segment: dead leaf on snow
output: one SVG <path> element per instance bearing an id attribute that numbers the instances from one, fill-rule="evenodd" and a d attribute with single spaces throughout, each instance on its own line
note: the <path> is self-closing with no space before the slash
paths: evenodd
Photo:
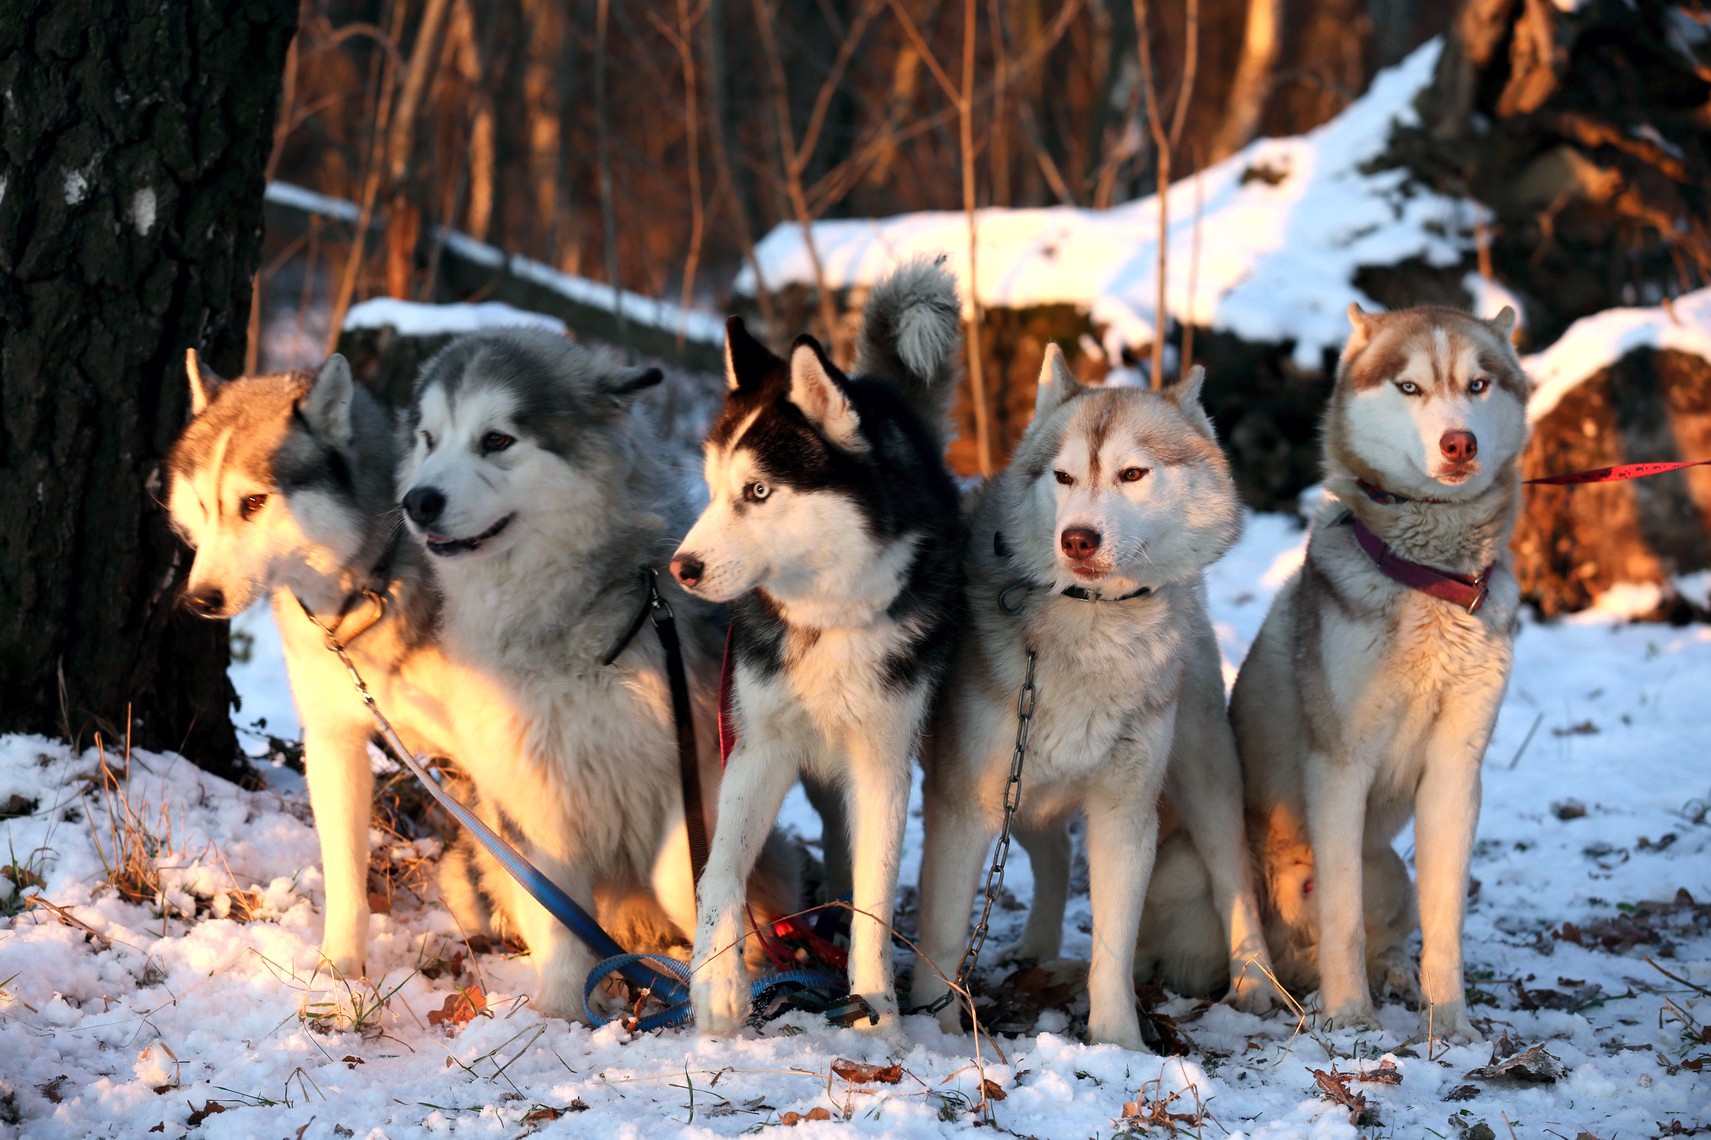
<path id="1" fill-rule="evenodd" d="M 1494 1044 L 1490 1063 L 1468 1072 L 1468 1076 L 1484 1079 L 1507 1079 L 1533 1083 L 1554 1083 L 1565 1074 L 1566 1069 L 1562 1062 L 1546 1051 L 1542 1045 L 1526 1046 L 1519 1040 L 1505 1033 Z"/>
<path id="2" fill-rule="evenodd" d="M 902 1070 L 900 1064 L 894 1063 L 883 1067 L 840 1058 L 832 1062 L 831 1071 L 844 1080 L 853 1083 L 878 1083 L 897 1084 L 902 1080 Z"/>

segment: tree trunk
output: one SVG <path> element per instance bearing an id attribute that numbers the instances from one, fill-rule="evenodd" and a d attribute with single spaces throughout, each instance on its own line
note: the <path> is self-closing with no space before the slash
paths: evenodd
<path id="1" fill-rule="evenodd" d="M 207 0 L 165 5 L 139 0 L 12 0 L 0 28 L 0 87 L 9 109 L 0 138 L 0 516 L 0 730 L 69 735 L 87 744 L 96 729 L 116 748 L 129 736 L 141 747 L 181 749 L 211 770 L 236 771 L 226 626 L 189 617 L 174 606 L 179 574 L 188 562 L 163 513 L 161 460 L 186 418 L 185 347 L 195 345 L 219 372 L 241 370 L 250 281 L 259 257 L 263 181 L 285 55 L 298 15 L 293 0 Z"/>

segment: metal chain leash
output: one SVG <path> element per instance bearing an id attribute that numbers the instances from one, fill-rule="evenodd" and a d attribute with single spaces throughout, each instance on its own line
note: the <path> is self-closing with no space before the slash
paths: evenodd
<path id="1" fill-rule="evenodd" d="M 990 915 L 1003 884 L 1015 815 L 1019 809 L 1022 775 L 1036 702 L 1035 675 L 1036 652 L 1030 646 L 1026 650 L 1026 672 L 1017 697 L 1017 731 L 1010 772 L 1004 795 L 1004 813 L 994 857 L 987 874 L 982 913 L 972 932 L 957 971 L 956 985 L 933 1002 L 921 1008 L 924 1012 L 936 1014 L 957 999 L 958 990 L 965 990 L 975 968 L 988 933 Z"/>

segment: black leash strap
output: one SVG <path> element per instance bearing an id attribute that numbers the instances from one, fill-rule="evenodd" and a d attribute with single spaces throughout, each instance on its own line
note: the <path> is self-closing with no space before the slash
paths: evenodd
<path id="1" fill-rule="evenodd" d="M 643 603 L 621 637 L 616 641 L 603 660 L 603 665 L 612 665 L 634 637 L 645 620 L 651 619 L 665 655 L 676 733 L 682 799 L 694 882 L 698 885 L 708 858 L 709 844 L 691 702 L 681 645 L 675 625 L 674 613 L 659 591 L 656 570 L 649 566 L 641 571 L 646 590 Z"/>

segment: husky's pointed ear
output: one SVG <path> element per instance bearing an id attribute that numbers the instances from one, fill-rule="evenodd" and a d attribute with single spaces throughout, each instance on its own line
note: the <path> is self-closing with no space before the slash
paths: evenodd
<path id="1" fill-rule="evenodd" d="M 730 316 L 726 323 L 726 377 L 729 390 L 734 391 L 757 384 L 783 362 L 763 344 L 749 333 L 742 317 Z"/>
<path id="2" fill-rule="evenodd" d="M 620 404 L 628 397 L 661 383 L 664 378 L 662 370 L 656 367 L 637 367 L 616 368 L 601 380 L 602 390 Z"/>
<path id="3" fill-rule="evenodd" d="M 1084 390 L 1076 380 L 1070 371 L 1063 353 L 1057 344 L 1048 342 L 1037 385 L 1034 422 L 1038 422 Z"/>
<path id="4" fill-rule="evenodd" d="M 1367 313 L 1358 302 L 1351 302 L 1347 310 L 1352 329 L 1346 351 L 1361 347 L 1370 340 L 1376 329 L 1379 314 Z"/>
<path id="5" fill-rule="evenodd" d="M 790 359 L 790 386 L 789 399 L 832 444 L 846 451 L 858 452 L 867 450 L 867 442 L 859 435 L 860 420 L 817 341 L 804 335 L 794 345 Z"/>
<path id="6" fill-rule="evenodd" d="M 354 382 L 348 360 L 336 352 L 322 365 L 309 390 L 300 400 L 300 409 L 313 430 L 324 434 L 337 444 L 348 444 L 351 437 L 351 409 L 354 391 Z"/>
<path id="7" fill-rule="evenodd" d="M 1513 307 L 1506 305 L 1486 323 L 1507 342 L 1512 342 L 1515 329 L 1518 322 L 1518 315 Z"/>
<path id="8" fill-rule="evenodd" d="M 186 373 L 188 378 L 192 416 L 201 414 L 226 381 L 202 362 L 194 348 L 187 348 L 186 353 Z"/>
<path id="9" fill-rule="evenodd" d="M 1216 439 L 1214 427 L 1201 402 L 1201 393 L 1206 371 L 1201 365 L 1196 364 L 1190 368 L 1189 372 L 1176 383 L 1165 388 L 1162 393 L 1166 399 L 1177 405 L 1190 424 L 1210 439 Z"/>

